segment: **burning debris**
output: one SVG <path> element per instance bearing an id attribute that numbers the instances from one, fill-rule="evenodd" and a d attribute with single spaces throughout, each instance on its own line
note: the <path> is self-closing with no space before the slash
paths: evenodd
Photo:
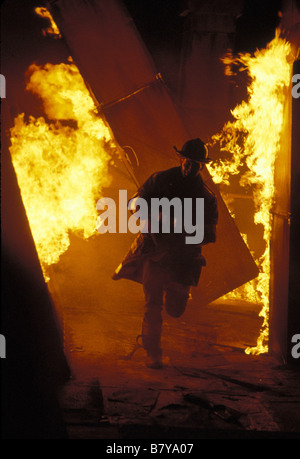
<path id="1" fill-rule="evenodd" d="M 51 14 L 47 8 L 43 7 L 36 7 L 35 10 L 36 14 L 43 18 L 47 18 L 50 22 L 50 26 L 46 29 L 43 30 L 43 35 L 46 36 L 50 35 L 51 36 L 55 38 L 61 38 L 61 35 L 59 30 L 54 20 L 53 19 Z"/>

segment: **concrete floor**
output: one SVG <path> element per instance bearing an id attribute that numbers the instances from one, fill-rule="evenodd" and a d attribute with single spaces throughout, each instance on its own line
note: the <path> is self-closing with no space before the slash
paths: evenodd
<path id="1" fill-rule="evenodd" d="M 65 352 L 69 360 L 73 376 L 61 394 L 61 403 L 70 439 L 221 438 L 245 438 L 252 436 L 277 438 L 283 436 L 290 438 L 300 435 L 300 372 L 283 366 L 269 355 L 254 356 L 245 354 L 244 348 L 255 345 L 262 321 L 258 316 L 259 306 L 246 303 L 217 301 L 201 309 L 191 300 L 185 314 L 179 319 L 174 320 L 165 315 L 162 341 L 164 353 L 164 368 L 160 370 L 146 369 L 144 349 L 138 349 L 131 359 L 127 358 L 134 346 L 135 338 L 140 332 L 143 308 L 143 293 L 140 285 L 125 281 L 112 282 L 109 273 L 113 272 L 115 257 L 106 263 L 97 255 L 97 241 L 87 243 L 73 240 L 70 249 L 53 271 L 49 287 L 63 324 Z"/>

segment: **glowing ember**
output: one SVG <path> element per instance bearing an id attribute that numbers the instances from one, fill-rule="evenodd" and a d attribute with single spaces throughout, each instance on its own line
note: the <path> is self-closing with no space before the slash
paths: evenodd
<path id="1" fill-rule="evenodd" d="M 36 9 L 35 7 L 35 12 L 41 17 L 49 19 L 50 23 L 50 25 L 47 29 L 43 30 L 43 34 L 44 36 L 49 35 L 53 36 L 55 38 L 61 38 L 61 36 L 60 32 L 49 11 L 44 7 L 37 7 Z"/>
<path id="2" fill-rule="evenodd" d="M 260 334 L 255 348 L 248 348 L 245 352 L 258 354 L 268 351 L 269 288 L 270 270 L 270 255 L 271 213 L 274 197 L 274 167 L 276 156 L 280 148 L 280 139 L 283 123 L 284 89 L 289 87 L 292 73 L 291 52 L 291 44 L 280 37 L 277 31 L 275 38 L 267 45 L 266 49 L 256 51 L 254 55 L 244 54 L 231 62 L 242 65 L 242 69 L 247 71 L 251 80 L 248 90 L 248 102 L 244 101 L 232 111 L 234 121 L 226 124 L 221 133 L 212 138 L 212 143 L 218 143 L 221 151 L 226 152 L 228 159 L 208 167 L 215 182 L 229 183 L 229 178 L 234 174 L 239 174 L 239 184 L 252 193 L 255 207 L 254 223 L 263 225 L 264 231 L 265 250 L 261 257 L 256 260 L 260 270 L 257 280 L 232 293 L 237 295 L 243 292 L 246 299 L 253 301 L 257 295 L 263 306 L 260 315 L 264 319 Z"/>
<path id="3" fill-rule="evenodd" d="M 47 121 L 42 117 L 37 119 L 31 116 L 27 123 L 23 113 L 18 116 L 11 131 L 11 154 L 26 211 L 41 264 L 45 272 L 48 265 L 58 262 L 60 255 L 66 251 L 70 243 L 69 233 L 73 232 L 87 239 L 96 232 L 96 221 L 97 217 L 96 204 L 103 188 L 111 183 L 111 178 L 107 172 L 113 150 L 109 129 L 95 113 L 94 103 L 76 66 L 72 63 L 54 65 L 48 64 L 42 67 L 31 65 L 29 69 L 30 79 L 26 88 L 36 94 L 42 99 L 45 112 L 49 120 L 55 120 L 55 122 Z"/>

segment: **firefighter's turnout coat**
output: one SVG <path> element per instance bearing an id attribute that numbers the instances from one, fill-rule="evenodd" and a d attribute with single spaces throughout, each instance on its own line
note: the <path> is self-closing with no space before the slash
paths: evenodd
<path id="1" fill-rule="evenodd" d="M 218 217 L 217 201 L 215 195 L 207 186 L 200 175 L 184 177 L 181 171 L 181 167 L 175 167 L 164 171 L 153 173 L 139 189 L 134 197 L 140 197 L 146 200 L 149 209 L 148 220 L 148 232 L 140 232 L 133 242 L 129 250 L 113 275 L 113 280 L 126 279 L 142 283 L 143 263 L 148 258 L 158 263 L 168 271 L 173 281 L 192 286 L 198 285 L 202 267 L 207 263 L 201 252 L 201 246 L 216 240 L 216 228 Z M 196 223 L 196 198 L 204 198 L 204 240 L 199 244 L 186 244 L 186 236 L 191 236 L 184 230 L 184 214 L 182 205 L 182 230 L 179 234 L 172 231 L 172 225 L 170 233 L 151 233 L 150 217 L 151 198 L 168 198 L 171 202 L 172 198 L 180 198 L 183 204 L 185 198 L 192 198 L 193 210 L 193 222 Z M 159 216 L 163 220 L 163 215 Z"/>

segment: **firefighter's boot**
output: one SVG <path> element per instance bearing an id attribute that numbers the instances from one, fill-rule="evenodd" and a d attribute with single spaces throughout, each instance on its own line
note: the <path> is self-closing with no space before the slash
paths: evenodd
<path id="1" fill-rule="evenodd" d="M 146 366 L 150 368 L 157 369 L 162 368 L 162 361 L 161 338 L 162 323 L 161 312 L 161 308 L 159 308 L 159 314 L 157 310 L 156 314 L 150 314 L 145 314 L 142 327 L 142 340 L 143 346 L 147 353 Z"/>

